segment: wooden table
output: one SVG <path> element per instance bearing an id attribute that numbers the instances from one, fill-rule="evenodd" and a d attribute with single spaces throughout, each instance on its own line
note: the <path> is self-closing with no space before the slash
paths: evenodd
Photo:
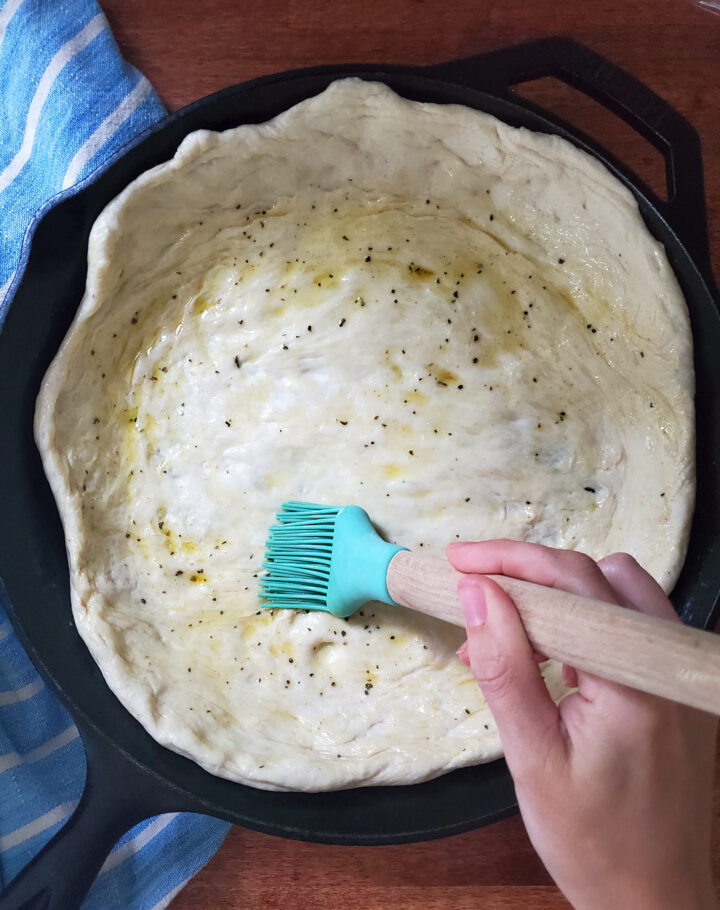
<path id="1" fill-rule="evenodd" d="M 715 275 L 720 275 L 720 17 L 698 8 L 689 0 L 655 0 L 645 3 L 597 1 L 585 4 L 563 0 L 541 3 L 524 0 L 394 0 L 315 2 L 311 0 L 264 0 L 260 4 L 222 0 L 101 0 L 124 55 L 150 79 L 170 110 L 227 85 L 290 68 L 340 62 L 386 62 L 426 64 L 469 55 L 548 35 L 571 36 L 621 65 L 665 98 L 694 124 L 703 141 L 710 233 Z M 568 907 L 531 848 L 518 816 L 479 831 L 439 841 L 403 846 L 368 848 L 332 847 L 297 843 L 234 828 L 218 854 L 173 902 L 173 910 L 334 909 L 452 910 Z M 562 84 L 547 80 L 524 87 L 523 92 L 592 134 L 631 165 L 654 188 L 664 189 L 664 169 L 660 155 L 619 121 Z M 715 789 L 716 817 L 720 816 L 720 789 Z"/>

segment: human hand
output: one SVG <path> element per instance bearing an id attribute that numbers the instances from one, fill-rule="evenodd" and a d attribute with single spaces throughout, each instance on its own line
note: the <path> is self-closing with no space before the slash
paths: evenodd
<path id="1" fill-rule="evenodd" d="M 711 876 L 712 787 L 717 720 L 710 715 L 564 666 L 565 683 L 578 689 L 555 706 L 541 677 L 537 660 L 511 599 L 487 574 L 505 575 L 618 604 L 680 622 L 660 586 L 629 556 L 617 553 L 596 563 L 585 555 L 517 541 L 499 540 L 476 543 L 455 543 L 446 548 L 450 564 L 465 574 L 457 590 L 466 615 L 468 640 L 458 654 L 471 667 L 497 723 L 508 766 L 513 777 L 519 806 L 530 840 L 555 882 L 576 910 L 666 910 L 716 910 L 720 906 Z"/>

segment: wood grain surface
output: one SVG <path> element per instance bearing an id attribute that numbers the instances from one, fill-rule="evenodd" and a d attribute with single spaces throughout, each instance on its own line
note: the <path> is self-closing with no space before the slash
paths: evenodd
<path id="1" fill-rule="evenodd" d="M 394 0 L 322 0 L 265 0 L 261 3 L 215 0 L 100 0 L 124 55 L 150 79 L 171 111 L 233 83 L 292 68 L 342 62 L 388 62 L 423 65 L 466 56 L 549 35 L 564 35 L 578 40 L 623 67 L 662 96 L 695 125 L 703 144 L 710 239 L 715 275 L 720 272 L 720 18 L 687 0 L 654 0 L 646 3 L 597 1 L 581 4 L 567 0 L 539 3 L 532 0 Z M 234 828 L 216 856 L 173 902 L 171 910 L 252 910 L 256 908 L 398 910 L 449 910 L 531 908 L 558 910 L 569 906 L 552 883 L 530 845 L 518 816 L 478 831 L 438 841 L 403 846 L 364 848 L 322 846 L 288 841 Z M 664 165 L 661 155 L 616 118 L 580 94 L 550 78 L 523 86 L 520 91 L 599 139 L 659 192 L 664 192 Z M 715 816 L 720 816 L 720 789 L 715 788 Z M 717 832 L 714 856 L 720 854 Z"/>

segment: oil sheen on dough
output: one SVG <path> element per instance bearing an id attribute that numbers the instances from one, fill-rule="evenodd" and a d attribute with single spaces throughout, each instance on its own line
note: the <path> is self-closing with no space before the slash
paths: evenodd
<path id="1" fill-rule="evenodd" d="M 37 408 L 36 435 L 66 530 L 75 622 L 113 691 L 157 740 L 226 778 L 265 788 L 310 790 L 415 782 L 501 754 L 495 724 L 471 675 L 455 656 L 462 632 L 408 611 L 371 604 L 346 622 L 321 613 L 260 610 L 256 586 L 267 530 L 284 499 L 364 506 L 386 538 L 437 556 L 451 540 L 505 536 L 582 550 L 595 557 L 628 550 L 669 590 L 683 562 L 694 493 L 692 353 L 686 308 L 661 246 L 647 233 L 631 195 L 598 163 L 559 138 L 516 129 L 470 109 L 406 102 L 382 86 L 348 79 L 263 125 L 189 135 L 171 161 L 144 174 L 104 210 L 91 233 L 87 290 L 76 319 L 44 382 Z M 563 692 L 556 666 L 545 672 L 556 698 Z"/>

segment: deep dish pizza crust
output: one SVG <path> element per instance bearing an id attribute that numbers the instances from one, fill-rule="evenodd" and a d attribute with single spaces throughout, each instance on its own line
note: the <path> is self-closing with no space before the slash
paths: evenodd
<path id="1" fill-rule="evenodd" d="M 387 538 L 438 556 L 449 540 L 507 536 L 581 550 L 595 557 L 628 550 L 669 590 L 683 562 L 694 496 L 692 344 L 686 308 L 661 246 L 647 233 L 632 196 L 597 162 L 559 138 L 513 128 L 468 108 L 408 103 L 381 85 L 346 79 L 264 125 L 188 135 L 171 161 L 143 174 L 104 210 L 91 233 L 86 295 L 37 400 L 36 436 L 66 531 L 75 622 L 112 690 L 158 741 L 222 776 L 263 788 L 312 790 L 415 782 L 501 754 L 495 724 L 469 671 L 455 658 L 461 631 L 402 609 L 370 604 L 347 622 L 321 613 L 260 610 L 256 585 L 268 527 L 284 499 L 364 506 Z M 546 675 L 556 698 L 564 692 L 556 665 L 548 664 Z"/>

